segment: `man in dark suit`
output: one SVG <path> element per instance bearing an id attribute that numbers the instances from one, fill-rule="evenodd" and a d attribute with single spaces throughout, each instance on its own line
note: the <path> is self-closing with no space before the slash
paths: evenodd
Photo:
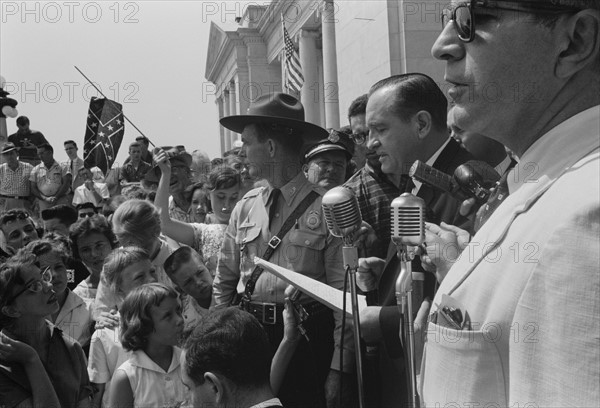
<path id="1" fill-rule="evenodd" d="M 366 117 L 369 134 L 368 147 L 376 152 L 380 157 L 382 171 L 397 185 L 401 192 L 411 192 L 425 201 L 427 221 L 438 224 L 444 222 L 471 230 L 471 222 L 459 214 L 460 202 L 447 194 L 412 180 L 407 175 L 414 161 L 419 160 L 447 174 L 452 174 L 457 167 L 466 161 L 473 160 L 473 156 L 448 135 L 446 124 L 447 110 L 447 101 L 442 92 L 431 78 L 422 74 L 405 74 L 390 77 L 380 81 L 370 88 L 366 112 Z M 380 344 L 381 406 L 396 406 L 406 400 L 407 393 L 399 334 L 400 315 L 395 300 L 395 283 L 399 270 L 396 248 L 391 243 L 386 260 L 372 257 L 360 260 L 359 286 L 366 291 L 377 289 L 379 294 L 379 306 L 369 306 L 361 315 L 361 329 L 364 340 L 370 344 Z M 426 274 L 424 294 L 432 296 L 436 284 L 434 274 Z M 414 261 L 412 271 L 420 269 L 420 261 Z"/>

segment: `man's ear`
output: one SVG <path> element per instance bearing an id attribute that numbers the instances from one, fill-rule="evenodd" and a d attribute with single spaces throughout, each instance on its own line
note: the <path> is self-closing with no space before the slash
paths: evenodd
<path id="1" fill-rule="evenodd" d="M 432 117 L 430 113 L 423 110 L 416 113 L 413 118 L 413 122 L 417 133 L 418 138 L 422 140 L 426 138 L 429 134 L 432 128 Z"/>
<path id="2" fill-rule="evenodd" d="M 214 400 L 216 404 L 221 403 L 226 399 L 225 390 L 225 385 L 222 380 L 219 376 L 211 372 L 207 372 L 204 374 L 204 378 L 214 395 Z"/>
<path id="3" fill-rule="evenodd" d="M 555 72 L 558 77 L 564 79 L 568 78 L 581 70 L 591 66 L 598 70 L 600 55 L 600 11 L 596 10 L 587 9 L 575 14 L 567 17 L 557 23 L 556 28 L 560 36 L 558 43 L 561 49 L 556 64 Z"/>
<path id="4" fill-rule="evenodd" d="M 13 305 L 6 305 L 2 307 L 2 314 L 9 317 L 13 318 L 17 318 L 21 316 L 21 312 Z"/>
<path id="5" fill-rule="evenodd" d="M 268 139 L 267 142 L 267 151 L 269 155 L 271 158 L 275 156 L 277 147 L 276 142 L 272 139 Z"/>
<path id="6" fill-rule="evenodd" d="M 309 167 L 308 164 L 303 164 L 302 167 L 302 171 L 307 178 L 308 176 L 308 171 Z"/>

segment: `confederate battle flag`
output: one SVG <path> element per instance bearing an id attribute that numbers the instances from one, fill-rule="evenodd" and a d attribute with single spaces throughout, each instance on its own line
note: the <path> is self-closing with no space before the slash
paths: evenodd
<path id="1" fill-rule="evenodd" d="M 108 99 L 92 97 L 90 103 L 84 140 L 84 165 L 86 168 L 99 167 L 106 174 L 114 162 L 124 135 L 124 117 L 122 111 L 122 105 L 114 101 Z"/>

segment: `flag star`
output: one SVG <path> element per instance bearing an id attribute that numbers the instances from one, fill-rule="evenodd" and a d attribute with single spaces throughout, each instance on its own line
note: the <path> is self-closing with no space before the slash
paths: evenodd
<path id="1" fill-rule="evenodd" d="M 109 131 L 112 131 L 113 129 L 114 128 L 110 125 L 107 127 Z"/>
<path id="2" fill-rule="evenodd" d="M 107 157 L 109 161 L 112 160 L 112 156 L 111 155 L 107 155 Z"/>
<path id="3" fill-rule="evenodd" d="M 104 137 L 106 135 L 102 132 L 100 132 L 97 134 L 101 137 Z"/>
<path id="4" fill-rule="evenodd" d="M 116 122 L 118 125 L 122 125 L 120 124 L 122 123 L 120 119 L 117 119 Z"/>
<path id="5" fill-rule="evenodd" d="M 91 114 L 88 114 L 88 119 L 90 119 L 91 118 Z"/>
<path id="6" fill-rule="evenodd" d="M 92 122 L 91 127 L 95 127 L 93 128 L 97 127 L 98 124 L 97 123 L 93 123 Z"/>
<path id="7" fill-rule="evenodd" d="M 110 144 L 108 142 L 104 144 L 105 147 L 110 148 Z"/>

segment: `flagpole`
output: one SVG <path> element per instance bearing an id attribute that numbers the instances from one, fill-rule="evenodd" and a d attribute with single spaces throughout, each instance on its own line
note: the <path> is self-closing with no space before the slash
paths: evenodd
<path id="1" fill-rule="evenodd" d="M 98 92 L 100 94 L 106 99 L 108 100 L 108 99 L 103 93 L 77 66 L 74 66 L 75 69 L 93 86 Z M 145 137 L 152 146 L 152 147 L 156 147 L 152 141 L 123 113 L 123 118 L 129 122 L 141 135 Z"/>

